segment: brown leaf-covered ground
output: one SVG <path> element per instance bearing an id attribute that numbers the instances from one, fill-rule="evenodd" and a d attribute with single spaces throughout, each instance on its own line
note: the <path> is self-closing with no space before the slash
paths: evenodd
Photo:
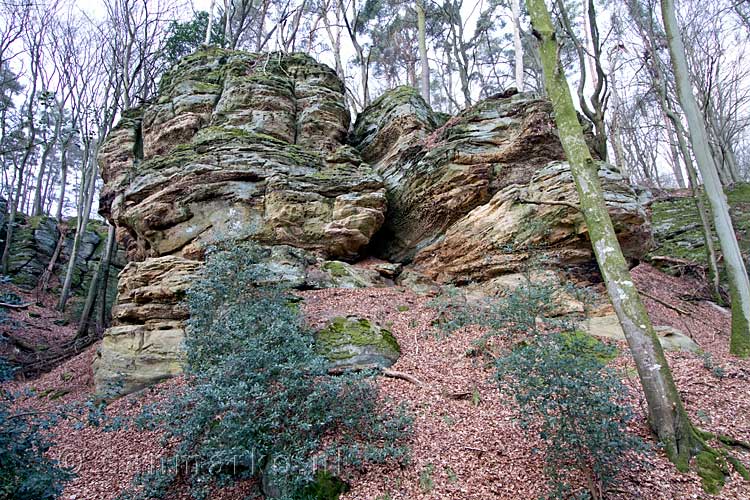
<path id="1" fill-rule="evenodd" d="M 516 422 L 519 412 L 509 395 L 501 394 L 492 380 L 492 370 L 484 366 L 482 359 L 465 355 L 482 332 L 477 328 L 465 328 L 446 336 L 431 327 L 436 312 L 426 304 L 430 300 L 396 287 L 350 290 L 338 289 L 301 292 L 305 300 L 304 312 L 312 324 L 320 324 L 335 315 L 358 314 L 390 327 L 402 347 L 402 356 L 392 368 L 419 378 L 423 387 L 395 378 L 379 378 L 382 395 L 393 404 L 403 402 L 411 408 L 415 417 L 411 463 L 403 468 L 396 465 L 372 466 L 360 471 L 346 470 L 353 488 L 342 497 L 346 500 L 425 499 L 537 499 L 545 490 L 539 439 L 522 430 Z M 691 354 L 668 354 L 678 388 L 695 423 L 706 429 L 750 441 L 750 361 L 740 361 L 728 355 L 729 314 L 695 296 L 698 284 L 688 279 L 670 277 L 644 264 L 632 271 L 640 289 L 661 300 L 644 299 L 655 324 L 674 326 L 691 336 L 723 371 L 723 379 L 716 376 L 702 356 Z M 53 455 L 76 469 L 77 477 L 66 487 L 63 498 L 80 500 L 109 499 L 116 496 L 136 472 L 157 464 L 165 451 L 157 433 L 126 430 L 107 432 L 91 427 L 76 429 L 71 421 L 58 424 Z M 718 497 L 703 493 L 696 473 L 679 474 L 657 448 L 648 454 L 631 457 L 629 470 L 623 470 L 617 484 L 606 498 L 625 499 L 750 498 L 750 484 L 734 473 Z M 59 394 L 56 398 L 33 396 L 23 403 L 44 409 L 85 401 L 92 393 L 91 361 L 95 346 L 37 379 L 15 384 L 16 388 L 37 390 L 37 394 Z M 633 430 L 650 439 L 632 360 L 624 343 L 614 365 L 622 369 L 638 418 Z M 163 386 L 121 399 L 111 404 L 108 412 L 126 417 L 136 415 L 143 404 L 156 401 L 166 393 Z M 240 499 L 253 485 L 246 484 L 216 494 L 215 499 Z M 470 393 L 467 399 L 451 399 L 444 394 Z M 749 453 L 736 452 L 749 465 Z"/>

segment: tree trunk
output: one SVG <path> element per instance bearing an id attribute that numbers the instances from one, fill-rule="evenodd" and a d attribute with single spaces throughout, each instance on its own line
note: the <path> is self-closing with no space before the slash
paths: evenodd
<path id="1" fill-rule="evenodd" d="M 62 220 L 62 215 L 66 191 L 67 177 L 68 172 L 67 155 L 69 145 L 69 141 L 65 141 L 63 144 L 63 148 L 61 152 L 61 174 L 59 198 L 56 214 L 56 219 L 59 224 Z"/>
<path id="2" fill-rule="evenodd" d="M 613 112 L 610 115 L 610 125 L 608 128 L 611 142 L 613 145 L 615 162 L 621 173 L 628 177 L 628 181 L 632 182 L 630 170 L 626 164 L 624 150 L 622 143 L 620 124 L 619 120 L 620 106 L 620 97 L 617 89 L 616 70 L 613 69 L 610 74 L 612 108 Z M 613 57 L 612 67 L 615 68 L 617 65 Z"/>
<path id="3" fill-rule="evenodd" d="M 101 284 L 99 288 L 99 294 L 98 303 L 99 305 L 97 319 L 97 331 L 103 331 L 107 326 L 108 320 L 107 295 L 111 265 L 113 255 L 116 250 L 116 229 L 111 224 L 108 228 L 108 234 L 106 252 L 106 256 L 104 268 L 101 279 Z"/>
<path id="4" fill-rule="evenodd" d="M 714 298 L 717 303 L 724 303 L 721 294 L 719 269 L 713 237 L 713 231 L 710 222 L 710 216 L 709 211 L 703 202 L 699 188 L 700 184 L 697 175 L 691 156 L 691 153 L 686 141 L 682 125 L 673 109 L 667 109 L 666 113 L 674 128 L 679 147 L 683 157 L 688 175 L 688 183 L 695 201 L 695 205 L 701 221 L 704 243 L 709 270 L 709 277 L 711 281 Z"/>
<path id="5" fill-rule="evenodd" d="M 204 41 L 204 45 L 208 46 L 210 44 L 212 28 L 214 19 L 215 0 L 211 0 L 211 1 L 208 13 L 209 15 L 205 37 Z"/>
<path id="6" fill-rule="evenodd" d="M 92 277 L 89 287 L 86 300 L 80 317 L 77 332 L 75 338 L 81 338 L 87 334 L 90 320 L 97 298 L 100 294 L 100 286 L 106 287 L 106 283 L 102 284 L 102 278 L 110 264 L 111 250 L 115 238 L 115 231 L 114 226 L 109 226 L 107 239 L 98 265 Z"/>
<path id="7" fill-rule="evenodd" d="M 426 19 L 423 0 L 417 0 L 416 4 L 418 31 L 418 39 L 421 68 L 421 94 L 427 104 L 431 104 L 430 91 L 430 76 L 429 65 L 426 42 Z"/>
<path id="8" fill-rule="evenodd" d="M 67 270 L 58 306 L 59 311 L 64 311 L 66 305 L 71 291 L 72 281 L 76 258 L 82 237 L 86 230 L 89 218 L 95 190 L 96 189 L 97 165 L 96 155 L 98 147 L 90 151 L 88 160 L 91 164 L 91 168 L 87 182 L 83 206 L 79 214 L 75 236 L 69 259 Z"/>
<path id="9" fill-rule="evenodd" d="M 41 299 L 43 295 L 47 291 L 49 280 L 53 273 L 56 264 L 64 244 L 67 231 L 67 226 L 58 223 L 58 229 L 60 233 L 56 247 L 46 269 L 43 274 L 37 287 L 37 303 L 41 303 Z"/>
<path id="10" fill-rule="evenodd" d="M 31 213 L 32 216 L 37 216 L 42 214 L 42 188 L 44 176 L 49 155 L 52 149 L 54 142 L 49 142 L 44 147 L 41 158 L 39 172 L 37 182 L 35 187 Z"/>
<path id="11" fill-rule="evenodd" d="M 648 404 L 649 421 L 670 459 L 682 470 L 686 470 L 691 456 L 700 446 L 700 439 L 693 427 L 684 408 L 657 336 L 631 277 L 606 207 L 596 165 L 587 147 L 565 76 L 560 67 L 554 29 L 544 0 L 526 0 L 535 34 L 540 42 L 540 50 L 547 93 L 552 102 L 560 138 L 571 168 L 580 200 L 581 208 L 600 270 L 616 313 L 621 324 L 634 359 Z"/>
<path id="12" fill-rule="evenodd" d="M 662 113 L 665 123 L 667 138 L 669 144 L 672 161 L 672 167 L 678 187 L 683 190 L 686 186 L 682 171 L 680 164 L 680 157 L 677 148 L 674 131 L 671 123 L 667 116 L 663 108 Z"/>
<path id="13" fill-rule="evenodd" d="M 674 8 L 674 0 L 661 0 L 661 7 L 680 103 L 685 113 L 689 127 L 689 134 L 693 149 L 704 183 L 705 190 L 711 206 L 715 227 L 723 255 L 729 283 L 732 308 L 732 330 L 730 344 L 730 352 L 736 356 L 747 357 L 750 353 L 750 282 L 735 234 L 726 198 L 711 153 L 704 121 L 692 91 L 685 51 Z"/>
<path id="14" fill-rule="evenodd" d="M 523 93 L 524 87 L 524 64 L 523 60 L 524 56 L 521 37 L 520 18 L 521 15 L 520 0 L 512 0 L 511 9 L 512 7 L 513 27 L 514 55 L 515 69 L 515 84 L 518 91 Z"/>
<path id="15" fill-rule="evenodd" d="M 21 192 L 23 188 L 23 176 L 21 171 L 18 171 L 17 176 L 16 190 L 15 195 L 13 195 L 10 203 L 9 214 L 6 224 L 6 239 L 4 249 L 2 256 L 2 273 L 8 275 L 9 271 L 10 250 L 12 245 L 16 214 L 18 210 L 18 203 L 21 196 Z"/>

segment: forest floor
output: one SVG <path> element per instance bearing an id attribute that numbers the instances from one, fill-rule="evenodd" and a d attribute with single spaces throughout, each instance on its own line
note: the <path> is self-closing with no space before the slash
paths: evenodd
<path id="1" fill-rule="evenodd" d="M 519 410 L 510 395 L 501 393 L 493 379 L 493 370 L 480 358 L 466 355 L 483 331 L 470 326 L 446 335 L 432 326 L 437 313 L 426 298 L 397 287 L 357 289 L 332 289 L 303 292 L 305 316 L 316 326 L 333 316 L 356 314 L 389 326 L 401 345 L 402 356 L 392 368 L 418 378 L 424 385 L 416 385 L 400 379 L 378 378 L 379 388 L 388 405 L 405 403 L 415 415 L 414 432 L 411 438 L 412 457 L 408 466 L 378 465 L 355 471 L 344 469 L 353 487 L 342 500 L 499 499 L 536 499 L 545 492 L 546 481 L 543 470 L 542 442 L 518 425 Z M 668 356 L 679 391 L 694 422 L 706 430 L 750 441 L 750 362 L 728 356 L 730 314 L 696 296 L 697 282 L 668 276 L 645 264 L 632 270 L 638 288 L 661 300 L 644 299 L 655 324 L 672 326 L 690 335 L 711 358 L 710 364 L 703 355 L 669 352 Z M 115 498 L 136 473 L 158 465 L 165 451 L 157 433 L 123 429 L 109 432 L 97 427 L 76 425 L 78 416 L 57 423 L 52 455 L 75 470 L 77 477 L 65 486 L 64 500 L 101 500 Z M 750 484 L 734 472 L 719 496 L 705 495 L 696 473 L 679 474 L 656 445 L 651 451 L 631 457 L 607 499 L 750 499 Z M 33 380 L 13 383 L 14 388 L 34 390 L 22 404 L 48 411 L 83 404 L 91 397 L 93 389 L 91 362 L 96 350 L 95 345 L 51 371 Z M 626 345 L 622 343 L 612 364 L 619 369 L 629 389 L 636 418 L 631 430 L 655 445 L 646 423 L 645 409 L 633 363 Z M 113 402 L 107 413 L 126 417 L 138 415 L 143 406 L 164 397 L 166 386 L 181 383 L 178 379 Z M 214 499 L 239 499 L 253 486 L 247 483 L 215 494 Z M 750 453 L 735 451 L 737 458 L 750 465 Z M 473 395 L 460 400 L 445 396 L 456 392 Z M 11 316 L 25 313 L 13 310 Z"/>

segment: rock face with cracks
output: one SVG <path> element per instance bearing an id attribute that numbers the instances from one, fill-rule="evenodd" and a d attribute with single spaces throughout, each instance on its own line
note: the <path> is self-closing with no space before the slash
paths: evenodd
<path id="1" fill-rule="evenodd" d="M 122 273 L 113 327 L 107 330 L 94 368 L 98 390 L 123 394 L 178 373 L 186 312 L 179 302 L 210 246 L 253 239 L 269 252 L 263 262 L 280 281 L 297 288 L 389 286 L 396 283 L 433 295 L 441 284 L 495 283 L 496 278 L 518 272 L 538 255 L 547 258 L 547 270 L 593 261 L 585 226 L 576 208 L 575 188 L 558 139 L 549 101 L 522 94 L 491 97 L 448 119 L 430 109 L 414 88 L 400 87 L 385 93 L 358 116 L 352 130 L 342 84 L 333 70 L 301 54 L 257 54 L 208 47 L 184 59 L 162 77 L 157 101 L 125 113 L 100 150 L 99 158 L 105 183 L 99 209 L 117 228 L 118 239 L 133 262 Z M 615 169 L 603 163 L 599 172 L 623 247 L 631 257 L 644 254 L 651 240 L 647 215 L 642 206 L 649 193 L 633 191 Z M 369 269 L 349 264 L 370 253 L 391 261 Z"/>
<path id="2" fill-rule="evenodd" d="M 383 176 L 388 192 L 389 213 L 383 229 L 372 246 L 382 257 L 405 262 L 413 261 L 418 269 L 441 282 L 462 283 L 516 271 L 527 259 L 530 246 L 548 247 L 550 254 L 560 255 L 559 265 L 592 259 L 582 219 L 575 209 L 557 203 L 577 203 L 575 188 L 568 166 L 558 162 L 565 157 L 556 131 L 550 101 L 521 94 L 488 98 L 465 110 L 438 128 L 439 120 L 413 88 L 401 87 L 383 95 L 357 117 L 352 140 L 377 172 Z M 621 242 L 627 254 L 640 257 L 650 247 L 650 229 L 643 205 L 649 193 L 633 191 L 614 167 L 602 163 L 600 175 L 613 219 L 620 232 Z"/>
<path id="3" fill-rule="evenodd" d="M 159 102 L 138 111 L 129 111 L 112 134 L 99 155 L 106 186 L 102 196 L 102 212 L 119 227 L 133 260 L 170 254 L 198 260 L 209 243 L 234 239 L 250 239 L 269 244 L 286 244 L 314 251 L 331 258 L 353 259 L 383 222 L 386 204 L 382 179 L 363 161 L 356 150 L 344 144 L 350 116 L 344 105 L 343 86 L 332 70 L 303 55 L 257 54 L 210 49 L 187 57 L 162 78 Z"/>
<path id="4" fill-rule="evenodd" d="M 142 108 L 127 111 L 100 150 L 99 160 L 105 184 L 101 199 L 101 213 L 117 226 L 118 240 L 126 247 L 129 259 L 135 261 L 123 272 L 115 314 L 115 325 L 106 332 L 94 370 L 99 391 L 127 393 L 178 372 L 185 311 L 177 304 L 209 245 L 247 239 L 275 248 L 270 263 L 296 287 L 309 281 L 307 267 L 321 260 L 351 260 L 357 257 L 383 223 L 386 209 L 385 189 L 381 177 L 363 162 L 358 151 L 345 143 L 351 116 L 344 103 L 344 88 L 334 71 L 305 55 L 257 54 L 212 48 L 189 55 L 162 77 L 158 101 Z"/>

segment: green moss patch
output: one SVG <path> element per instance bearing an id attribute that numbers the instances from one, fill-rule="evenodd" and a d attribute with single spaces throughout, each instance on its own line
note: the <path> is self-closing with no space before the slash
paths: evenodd
<path id="1" fill-rule="evenodd" d="M 392 333 L 367 319 L 351 316 L 333 318 L 329 324 L 317 333 L 316 338 L 317 349 L 324 356 L 332 361 L 351 361 L 363 357 L 378 356 L 395 359 L 400 353 L 400 346 Z"/>

